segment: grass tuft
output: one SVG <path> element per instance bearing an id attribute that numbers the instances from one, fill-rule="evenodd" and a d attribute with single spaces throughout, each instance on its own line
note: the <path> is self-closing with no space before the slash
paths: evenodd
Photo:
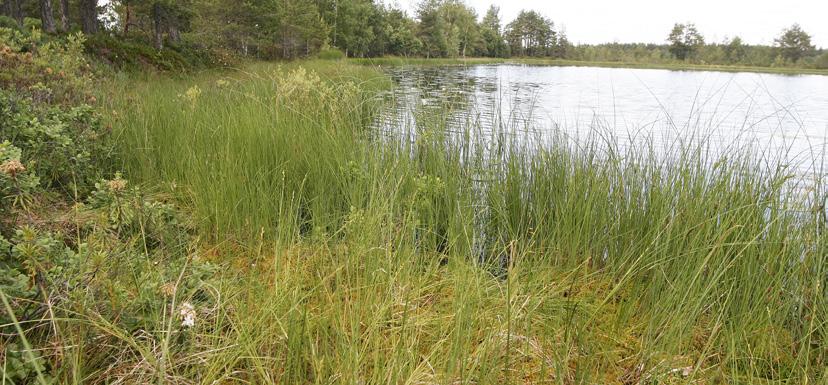
<path id="1" fill-rule="evenodd" d="M 446 113 L 419 113 L 417 128 L 401 127 L 397 134 L 380 133 L 368 128 L 382 104 L 377 95 L 390 86 L 387 79 L 369 68 L 338 62 L 305 62 L 280 66 L 257 64 L 231 74 L 210 74 L 162 82 L 135 81 L 115 93 L 109 108 L 123 167 L 131 178 L 168 189 L 193 211 L 208 242 L 221 245 L 204 256 L 234 267 L 225 273 L 216 310 L 187 337 L 196 346 L 188 351 L 173 351 L 166 372 L 199 382 L 300 383 L 520 383 L 584 384 L 597 383 L 726 383 L 767 384 L 818 383 L 827 379 L 828 270 L 822 183 L 813 184 L 804 199 L 790 193 L 791 175 L 760 161 L 747 149 L 713 160 L 702 144 L 684 147 L 669 159 L 657 156 L 650 145 L 624 147 L 597 140 L 575 147 L 555 134 L 529 151 L 506 135 L 482 136 L 471 123 L 463 133 L 446 133 Z"/>

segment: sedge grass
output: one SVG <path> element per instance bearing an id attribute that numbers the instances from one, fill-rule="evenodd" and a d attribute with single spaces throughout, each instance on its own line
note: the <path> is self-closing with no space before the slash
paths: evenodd
<path id="1" fill-rule="evenodd" d="M 185 383 L 550 383 L 554 384 L 665 383 L 803 384 L 827 381 L 828 272 L 822 185 L 814 184 L 806 200 L 794 198 L 785 187 L 792 178 L 784 170 L 756 161 L 749 151 L 714 160 L 701 148 L 683 147 L 677 156 L 664 161 L 646 146 L 620 148 L 600 142 L 574 147 L 561 138 L 544 141 L 528 153 L 514 140 L 498 139 L 502 154 L 485 153 L 472 126 L 462 135 L 446 136 L 446 114 L 422 114 L 413 140 L 378 138 L 368 127 L 380 103 L 375 95 L 389 85 L 383 76 L 367 68 L 339 62 L 304 62 L 279 67 L 261 63 L 232 74 L 211 74 L 174 81 L 132 82 L 130 91 L 116 92 L 110 107 L 123 168 L 132 179 L 173 191 L 201 222 L 200 231 L 210 243 L 228 245 L 211 258 L 227 266 L 218 307 L 193 332 L 194 347 L 172 352 L 173 361 L 163 369 Z M 481 190 L 479 176 L 493 176 Z"/>

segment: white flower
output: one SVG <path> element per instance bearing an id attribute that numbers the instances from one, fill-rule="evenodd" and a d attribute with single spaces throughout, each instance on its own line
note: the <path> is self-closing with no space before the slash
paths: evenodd
<path id="1" fill-rule="evenodd" d="M 181 327 L 193 327 L 195 323 L 196 312 L 194 306 L 188 302 L 186 302 L 181 305 L 180 311 L 180 315 L 182 319 Z"/>

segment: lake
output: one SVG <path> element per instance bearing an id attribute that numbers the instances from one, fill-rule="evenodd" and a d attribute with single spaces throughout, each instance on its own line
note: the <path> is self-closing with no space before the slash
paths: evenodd
<path id="1" fill-rule="evenodd" d="M 500 64 L 467 66 L 422 66 L 390 67 L 386 71 L 398 85 L 393 92 L 393 105 L 380 121 L 380 125 L 415 131 L 418 112 L 441 111 L 448 114 L 452 125 L 459 129 L 472 123 L 480 132 L 500 132 L 527 138 L 544 138 L 555 132 L 562 134 L 576 142 L 596 137 L 609 138 L 621 146 L 646 141 L 668 151 L 676 140 L 703 142 L 719 152 L 732 151 L 734 147 L 751 147 L 794 166 L 803 173 L 812 172 L 821 166 L 828 134 L 828 76 L 772 74 L 562 66 L 541 66 Z"/>

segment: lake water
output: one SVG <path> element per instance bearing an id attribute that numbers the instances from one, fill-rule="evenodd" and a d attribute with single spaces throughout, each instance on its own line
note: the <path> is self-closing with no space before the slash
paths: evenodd
<path id="1" fill-rule="evenodd" d="M 670 143 L 679 138 L 695 138 L 722 152 L 745 146 L 771 153 L 805 173 L 811 172 L 825 164 L 823 156 L 828 138 L 828 76 L 714 72 L 616 68 L 541 66 L 500 64 L 496 65 L 422 67 L 394 67 L 386 70 L 399 86 L 393 91 L 395 103 L 379 123 L 387 127 L 413 127 L 417 125 L 416 115 L 420 112 L 439 108 L 449 102 L 453 107 L 449 120 L 460 128 L 471 120 L 483 132 L 500 131 L 519 136 L 543 136 L 553 132 L 561 133 L 577 142 L 599 133 L 623 146 L 638 141 Z"/>

